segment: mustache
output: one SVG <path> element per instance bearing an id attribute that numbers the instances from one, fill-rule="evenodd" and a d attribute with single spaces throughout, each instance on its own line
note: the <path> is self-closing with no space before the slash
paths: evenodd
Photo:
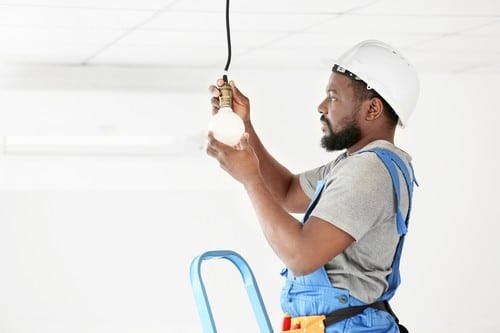
<path id="1" fill-rule="evenodd" d="M 323 115 L 321 115 L 320 120 L 322 122 L 326 124 L 330 127 L 331 125 L 329 120 Z"/>

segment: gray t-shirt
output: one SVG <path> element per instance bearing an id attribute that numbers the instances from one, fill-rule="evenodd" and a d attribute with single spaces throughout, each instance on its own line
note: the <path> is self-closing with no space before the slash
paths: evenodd
<path id="1" fill-rule="evenodd" d="M 334 287 L 348 289 L 351 295 L 367 303 L 373 302 L 387 290 L 387 278 L 391 271 L 391 267 L 399 239 L 396 224 L 396 199 L 390 175 L 384 164 L 375 153 L 356 153 L 351 154 L 343 153 L 335 160 L 321 167 L 300 174 L 301 186 L 307 195 L 312 197 L 318 180 L 326 179 L 326 184 L 319 200 L 311 215 L 331 223 L 351 235 L 356 240 L 345 251 L 334 258 L 325 265 L 330 280 Z M 408 165 L 411 159 L 409 155 L 388 141 L 376 140 L 359 151 L 380 147 L 394 152 Z M 400 172 L 401 194 L 400 210 L 405 218 L 408 208 L 408 194 L 403 175 Z"/>

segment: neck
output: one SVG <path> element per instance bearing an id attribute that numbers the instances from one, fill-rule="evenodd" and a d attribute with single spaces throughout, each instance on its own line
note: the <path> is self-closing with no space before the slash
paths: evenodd
<path id="1" fill-rule="evenodd" d="M 377 135 L 363 135 L 361 139 L 355 144 L 347 149 L 347 154 L 351 154 L 359 150 L 367 145 L 372 142 L 378 140 L 384 140 L 394 144 L 395 128 L 391 129 L 393 130 L 388 131 L 388 130 L 384 131 Z"/>

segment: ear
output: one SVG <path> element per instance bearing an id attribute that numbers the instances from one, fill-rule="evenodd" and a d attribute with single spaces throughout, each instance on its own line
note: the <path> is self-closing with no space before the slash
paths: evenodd
<path id="1" fill-rule="evenodd" d="M 366 115 L 366 120 L 370 121 L 378 119 L 382 114 L 383 112 L 383 104 L 382 102 L 379 98 L 375 97 L 368 102 L 370 102 L 368 111 Z"/>

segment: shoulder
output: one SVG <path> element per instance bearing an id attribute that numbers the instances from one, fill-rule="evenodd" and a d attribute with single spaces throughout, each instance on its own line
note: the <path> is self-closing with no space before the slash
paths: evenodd
<path id="1" fill-rule="evenodd" d="M 377 140 L 372 142 L 353 154 L 354 155 L 365 155 L 362 153 L 373 152 L 376 150 L 381 150 L 393 153 L 403 160 L 406 164 L 411 162 L 411 156 L 406 152 L 392 143 L 384 140 Z"/>
<path id="2" fill-rule="evenodd" d="M 408 168 L 411 162 L 411 156 L 407 153 L 398 147 L 391 143 L 387 141 L 382 140 L 378 140 L 369 144 L 363 148 L 356 152 L 351 155 L 350 163 L 357 165 L 361 167 L 369 167 L 375 164 L 382 165 L 384 164 L 382 160 L 383 156 L 387 156 L 393 159 L 402 161 Z"/>
<path id="3" fill-rule="evenodd" d="M 328 178 L 327 182 L 327 186 L 332 188 L 332 189 L 340 187 L 347 189 L 352 189 L 363 190 L 368 192 L 380 189 L 380 186 L 389 181 L 389 176 L 382 161 L 375 153 L 367 152 L 351 154 L 343 160 L 333 169 Z"/>
<path id="4" fill-rule="evenodd" d="M 385 152 L 393 153 L 401 159 L 408 169 L 411 159 L 410 155 L 390 142 L 381 140 L 377 140 L 369 144 L 358 151 L 348 155 L 341 161 L 336 166 L 329 175 L 328 180 L 329 183 L 350 184 L 360 186 L 366 189 L 375 189 L 383 184 L 392 183 L 390 180 L 390 175 L 383 161 L 374 151 L 380 149 Z"/>

